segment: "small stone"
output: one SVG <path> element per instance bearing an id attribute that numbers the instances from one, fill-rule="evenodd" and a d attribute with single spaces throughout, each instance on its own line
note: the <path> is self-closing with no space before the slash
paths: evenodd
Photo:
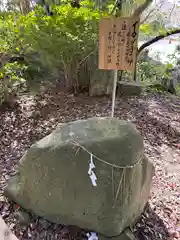
<path id="1" fill-rule="evenodd" d="M 169 233 L 172 238 L 175 239 L 179 239 L 180 237 L 180 236 L 179 232 L 175 231 L 172 231 Z"/>
<path id="2" fill-rule="evenodd" d="M 134 235 L 130 230 L 131 229 L 129 229 L 125 230 L 122 234 L 122 236 L 123 237 L 119 238 L 119 240 L 121 240 L 121 239 L 122 238 L 122 240 L 131 240 L 135 240 L 135 236 Z"/>
<path id="3" fill-rule="evenodd" d="M 109 240 L 107 239 L 116 240 L 136 240 L 135 236 L 134 235 L 131 231 L 130 229 L 126 229 L 123 233 L 116 237 L 112 237 L 110 238 L 103 236 L 99 235 L 98 238 L 100 240 Z"/>
<path id="4" fill-rule="evenodd" d="M 5 197 L 4 196 L 0 196 L 0 202 L 5 202 Z"/>
<path id="5" fill-rule="evenodd" d="M 7 237 L 11 234 L 10 230 L 8 229 L 7 228 L 4 232 L 4 236 Z"/>
<path id="6" fill-rule="evenodd" d="M 18 211 L 14 213 L 14 217 L 18 220 L 20 225 L 28 225 L 30 221 L 30 214 L 27 213 L 23 211 Z"/>

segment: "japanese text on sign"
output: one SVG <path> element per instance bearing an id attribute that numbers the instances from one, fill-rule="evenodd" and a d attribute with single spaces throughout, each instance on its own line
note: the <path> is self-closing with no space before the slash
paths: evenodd
<path id="1" fill-rule="evenodd" d="M 124 70 L 129 70 L 133 71 L 135 66 L 137 51 L 137 44 L 139 25 L 139 19 L 127 18 L 103 18 L 100 23 L 100 41 L 99 50 L 99 69 Z"/>

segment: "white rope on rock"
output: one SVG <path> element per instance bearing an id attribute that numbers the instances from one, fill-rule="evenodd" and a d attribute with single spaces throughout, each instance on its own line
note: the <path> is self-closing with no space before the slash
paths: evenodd
<path id="1" fill-rule="evenodd" d="M 137 162 L 132 165 L 123 166 L 119 166 L 106 161 L 98 157 L 91 152 L 86 148 L 80 144 L 76 141 L 73 141 L 72 144 L 77 148 L 75 152 L 75 156 L 76 155 L 78 154 L 80 149 L 81 149 L 86 152 L 90 155 L 90 160 L 88 173 L 89 175 L 93 186 L 97 186 L 97 182 L 96 184 L 97 178 L 95 174 L 92 169 L 96 168 L 93 160 L 93 158 L 105 164 L 110 166 L 112 169 L 112 195 L 113 201 L 114 203 L 112 207 L 115 208 L 118 197 L 120 193 L 120 189 L 122 184 L 122 182 L 125 177 L 126 173 L 125 174 L 126 169 L 132 169 L 132 170 L 142 161 L 143 157 L 143 152 L 138 155 L 140 156 L 137 156 L 138 160 Z M 119 181 L 118 186 L 116 190 L 114 188 L 114 168 L 123 170 L 122 171 L 121 176 Z"/>
<path id="2" fill-rule="evenodd" d="M 75 155 L 77 155 L 80 149 L 84 150 L 86 152 L 91 156 L 95 158 L 94 159 L 99 161 L 114 168 L 121 169 L 125 169 L 129 168 L 129 169 L 133 168 L 138 164 L 141 162 L 143 155 L 143 151 L 138 157 L 137 155 L 138 160 L 135 164 L 123 166 L 120 166 L 115 164 L 111 164 L 111 163 L 107 161 L 102 159 L 95 155 L 86 148 L 80 144 L 76 141 L 73 141 L 72 144 L 77 147 Z M 91 161 L 91 158 L 90 159 Z"/>
<path id="3" fill-rule="evenodd" d="M 93 170 L 91 169 L 95 169 L 95 165 L 93 161 L 93 156 L 94 155 L 90 154 L 90 160 L 88 173 L 89 175 L 93 186 L 97 186 L 96 179 L 97 181 L 97 178 Z"/>

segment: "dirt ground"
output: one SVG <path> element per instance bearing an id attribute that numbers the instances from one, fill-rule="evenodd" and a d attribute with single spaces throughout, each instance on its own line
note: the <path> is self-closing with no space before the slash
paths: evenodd
<path id="1" fill-rule="evenodd" d="M 106 97 L 100 98 L 93 98 L 82 95 L 77 97 L 60 92 L 56 88 L 38 96 L 24 96 L 19 101 L 19 105 L 13 109 L 0 108 L 0 210 L 2 217 L 18 238 L 23 240 L 30 239 L 47 239 L 48 234 L 53 239 L 85 239 L 85 235 L 84 231 L 75 227 L 69 227 L 51 223 L 41 218 L 34 218 L 27 227 L 19 226 L 18 222 L 14 217 L 14 213 L 19 206 L 8 201 L 2 194 L 2 190 L 10 176 L 12 176 L 18 161 L 26 150 L 32 143 L 48 134 L 55 128 L 58 123 L 63 122 L 97 116 L 109 116 L 111 111 L 111 99 Z M 155 94 L 145 94 L 140 98 L 117 98 L 115 113 L 115 117 L 133 122 L 140 131 L 144 138 L 145 152 L 151 162 L 155 165 L 156 173 L 153 182 L 152 190 L 148 205 L 134 229 L 135 234 L 140 240 L 180 239 L 180 98 Z"/>

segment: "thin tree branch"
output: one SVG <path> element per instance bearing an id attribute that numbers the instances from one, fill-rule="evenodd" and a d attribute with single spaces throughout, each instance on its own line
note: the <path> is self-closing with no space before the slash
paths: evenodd
<path id="1" fill-rule="evenodd" d="M 158 5 L 157 3 L 155 7 L 152 7 L 154 8 L 150 10 L 150 11 L 144 18 L 140 23 L 141 24 L 143 24 L 151 15 L 151 14 L 157 10 L 156 8 L 161 8 L 162 7 L 164 2 L 160 2 Z"/>
<path id="2" fill-rule="evenodd" d="M 175 29 L 173 30 L 172 30 L 168 32 L 164 33 L 166 34 L 162 34 L 158 36 L 157 36 L 149 41 L 141 45 L 138 50 L 138 55 L 147 47 L 160 40 L 165 39 L 163 38 L 167 37 L 171 35 L 174 35 L 180 33 L 180 29 Z"/>
<path id="3" fill-rule="evenodd" d="M 140 17 L 144 10 L 148 8 L 149 6 L 153 1 L 154 0 L 146 0 L 145 2 L 135 9 L 134 13 L 132 15 L 133 18 L 137 18 L 137 16 L 140 20 Z M 135 68 L 133 72 L 133 78 L 136 82 L 137 68 L 137 61 L 138 53 L 137 56 L 135 60 Z"/>
<path id="4" fill-rule="evenodd" d="M 169 15 L 169 20 L 171 18 L 172 14 L 175 9 L 176 5 L 174 4 Z"/>
<path id="5" fill-rule="evenodd" d="M 133 13 L 132 17 L 139 17 L 143 12 L 147 7 L 148 9 L 148 6 L 154 1 L 152 0 L 146 0 L 145 2 L 135 9 L 134 13 Z"/>
<path id="6" fill-rule="evenodd" d="M 143 24 L 151 15 L 155 10 L 154 8 L 152 9 L 151 10 L 140 23 L 141 24 Z"/>
<path id="7" fill-rule="evenodd" d="M 118 5 L 118 0 L 116 0 L 110 15 L 113 15 L 115 13 L 117 5 Z"/>

